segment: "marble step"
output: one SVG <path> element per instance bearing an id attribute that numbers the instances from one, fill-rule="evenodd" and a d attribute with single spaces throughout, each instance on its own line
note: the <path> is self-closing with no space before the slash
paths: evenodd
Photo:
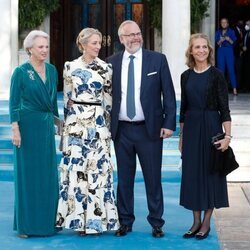
<path id="1" fill-rule="evenodd" d="M 178 168 L 168 167 L 166 167 L 162 169 L 162 182 L 180 182 L 181 174 L 181 173 Z M 0 164 L 0 181 L 13 181 L 14 179 L 14 175 L 13 166 L 9 165 L 1 166 Z M 138 182 L 142 182 L 144 181 L 142 172 L 139 168 L 136 172 L 135 181 Z M 118 171 L 114 170 L 114 181 L 117 182 L 117 172 Z"/>
<path id="2" fill-rule="evenodd" d="M 9 115 L 10 114 L 5 113 L 7 114 L 1 114 L 0 117 L 0 125 L 4 123 L 5 124 L 9 125 L 10 124 Z"/>
<path id="3" fill-rule="evenodd" d="M 0 140 L 1 138 L 1 137 L 10 138 L 11 136 L 11 126 L 8 124 L 3 123 L 1 124 L 0 125 Z M 174 130 L 173 136 L 178 136 L 180 128 L 179 127 L 178 125 L 175 132 Z"/>
<path id="4" fill-rule="evenodd" d="M 164 154 L 162 158 L 162 165 L 165 166 L 177 166 L 179 162 L 180 155 L 178 151 L 174 152 L 173 152 L 166 154 Z M 0 159 L 0 165 L 3 164 L 13 164 L 13 151 L 11 150 L 1 150 Z M 62 154 L 59 150 L 57 153 L 57 162 L 59 165 L 62 155 Z M 115 157 L 114 152 L 112 152 L 111 156 L 115 166 L 116 166 L 116 161 Z M 139 160 L 138 163 L 136 164 L 139 164 Z"/>
<path id="5" fill-rule="evenodd" d="M 11 126 L 8 124 L 3 124 L 3 122 L 0 126 L 0 140 L 3 136 L 3 138 L 7 138 L 9 137 L 10 139 L 11 133 Z"/>
<path id="6" fill-rule="evenodd" d="M 179 138 L 177 137 L 171 137 L 173 138 L 165 139 L 163 142 L 163 151 L 170 150 L 177 150 L 178 148 Z M 8 137 L 0 137 L 0 150 L 3 149 L 12 149 L 13 147 L 12 143 L 11 142 L 10 136 Z M 56 136 L 56 144 L 58 149 L 58 146 L 60 141 L 60 137 L 58 136 Z"/>
<path id="7" fill-rule="evenodd" d="M 9 150 L 13 148 L 13 144 L 11 143 L 11 139 L 9 138 L 2 138 L 4 137 L 0 138 L 0 150 L 7 150 L 7 149 Z"/>

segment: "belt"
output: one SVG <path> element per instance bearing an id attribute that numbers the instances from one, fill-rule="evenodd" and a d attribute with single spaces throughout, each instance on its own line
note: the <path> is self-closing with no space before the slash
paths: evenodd
<path id="1" fill-rule="evenodd" d="M 74 104 L 87 105 L 91 105 L 100 106 L 103 104 L 99 103 L 95 103 L 85 102 L 80 102 L 72 100 Z"/>
<path id="2" fill-rule="evenodd" d="M 125 123 L 132 125 L 144 125 L 145 124 L 145 120 L 139 121 L 129 121 L 121 120 L 118 122 Z"/>

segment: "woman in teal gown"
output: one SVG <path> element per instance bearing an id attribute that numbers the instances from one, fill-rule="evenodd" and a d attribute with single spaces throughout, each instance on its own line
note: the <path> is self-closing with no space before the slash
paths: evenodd
<path id="1" fill-rule="evenodd" d="M 48 236 L 55 233 L 54 221 L 55 222 L 58 197 L 58 180 L 56 156 L 55 141 L 54 115 L 58 116 L 57 99 L 57 88 L 58 78 L 56 68 L 52 65 L 45 62 L 48 55 L 48 44 L 49 36 L 45 33 L 41 31 L 31 31 L 24 41 L 24 48 L 30 57 L 29 61 L 16 68 L 11 79 L 10 98 L 9 103 L 10 107 L 10 118 L 12 126 L 12 141 L 14 145 L 14 165 L 15 195 L 14 228 L 17 232 L 19 237 L 26 238 L 30 236 Z"/>

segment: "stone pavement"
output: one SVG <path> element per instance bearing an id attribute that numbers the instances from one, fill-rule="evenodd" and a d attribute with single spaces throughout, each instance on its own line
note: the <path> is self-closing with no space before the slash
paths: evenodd
<path id="1" fill-rule="evenodd" d="M 232 131 L 233 139 L 231 144 L 235 152 L 236 158 L 239 163 L 240 167 L 228 176 L 228 190 L 230 207 L 221 209 L 215 210 L 214 215 L 215 222 L 220 244 L 221 250 L 246 250 L 250 249 L 250 94 L 240 94 L 234 98 L 231 94 L 230 97 L 230 106 L 232 118 Z"/>
<path id="2" fill-rule="evenodd" d="M 221 209 L 215 210 L 214 216 L 218 237 L 220 242 L 220 246 L 222 250 L 246 250 L 250 249 L 250 183 L 228 183 L 229 199 L 230 207 Z"/>

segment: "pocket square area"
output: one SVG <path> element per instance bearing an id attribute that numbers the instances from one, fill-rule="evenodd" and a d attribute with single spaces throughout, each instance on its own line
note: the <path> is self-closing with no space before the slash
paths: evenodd
<path id="1" fill-rule="evenodd" d="M 156 70 L 155 72 L 151 72 L 146 75 L 149 76 L 157 74 Z"/>

